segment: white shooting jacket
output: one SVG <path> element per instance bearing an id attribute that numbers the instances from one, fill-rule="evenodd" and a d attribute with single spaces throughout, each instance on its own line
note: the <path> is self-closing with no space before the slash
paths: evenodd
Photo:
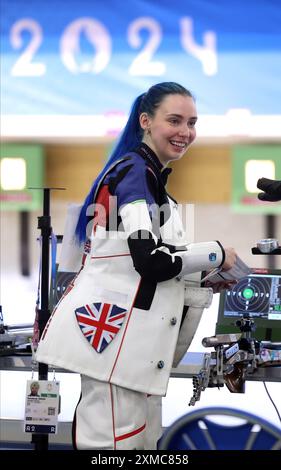
<path id="1" fill-rule="evenodd" d="M 101 381 L 107 382 L 133 390 L 155 395 L 165 395 L 171 368 L 177 365 L 189 347 L 201 317 L 204 307 L 208 307 L 212 300 L 212 289 L 199 287 L 200 273 L 188 276 L 189 282 L 180 277 L 158 283 L 155 292 L 150 310 L 143 310 L 133 307 L 142 277 L 135 270 L 124 233 L 114 232 L 109 237 L 104 228 L 98 226 L 91 240 L 91 250 L 83 267 L 74 281 L 73 286 L 57 305 L 44 331 L 37 350 L 36 357 L 37 361 L 49 364 L 83 374 Z M 120 330 L 102 352 L 97 352 L 83 335 L 76 319 L 75 310 L 83 305 L 107 302 L 126 310 L 126 315 Z M 187 243 L 175 202 L 170 199 L 171 216 L 161 228 L 162 241 L 176 246 L 181 246 Z M 189 306 L 188 312 L 180 329 L 184 304 Z"/>

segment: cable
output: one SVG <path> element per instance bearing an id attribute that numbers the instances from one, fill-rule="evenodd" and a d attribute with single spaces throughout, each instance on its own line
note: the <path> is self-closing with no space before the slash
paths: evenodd
<path id="1" fill-rule="evenodd" d="M 267 394 L 270 400 L 273 405 L 278 416 L 279 421 L 281 422 L 281 417 L 276 405 L 275 404 L 268 390 L 265 382 L 263 380 L 263 384 L 265 388 Z"/>

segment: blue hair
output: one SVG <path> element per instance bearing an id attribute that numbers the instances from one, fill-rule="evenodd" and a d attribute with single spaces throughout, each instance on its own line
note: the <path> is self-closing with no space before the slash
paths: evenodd
<path id="1" fill-rule="evenodd" d="M 143 131 L 139 122 L 139 116 L 144 112 L 153 117 L 156 110 L 165 97 L 170 94 L 179 94 L 192 97 L 194 99 L 191 93 L 184 87 L 174 82 L 164 82 L 152 86 L 147 93 L 142 94 L 136 98 L 132 106 L 127 123 L 109 159 L 104 167 L 95 180 L 87 196 L 81 209 L 75 232 L 77 242 L 80 244 L 84 242 L 86 238 L 86 231 L 87 225 L 94 215 L 87 215 L 88 207 L 93 204 L 95 195 L 100 182 L 107 171 L 118 159 L 126 155 L 128 152 L 133 150 L 140 145 L 143 137 Z"/>

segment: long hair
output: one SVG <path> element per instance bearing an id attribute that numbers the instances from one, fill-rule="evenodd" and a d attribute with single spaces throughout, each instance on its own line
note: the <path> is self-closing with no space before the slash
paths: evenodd
<path id="1" fill-rule="evenodd" d="M 166 96 L 172 94 L 180 94 L 194 98 L 189 90 L 174 82 L 162 82 L 151 87 L 147 92 L 140 95 L 136 98 L 132 106 L 127 123 L 109 159 L 95 180 L 87 196 L 81 209 L 75 232 L 77 242 L 80 244 L 84 242 L 86 238 L 86 228 L 93 215 L 87 215 L 87 211 L 89 206 L 94 203 L 94 197 L 100 181 L 111 166 L 120 158 L 126 155 L 128 152 L 133 150 L 140 145 L 143 137 L 143 131 L 140 125 L 139 117 L 144 111 L 151 117 L 153 117 L 158 107 Z"/>

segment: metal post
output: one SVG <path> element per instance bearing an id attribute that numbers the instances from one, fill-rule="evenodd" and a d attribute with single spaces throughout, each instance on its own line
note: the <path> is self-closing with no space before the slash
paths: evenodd
<path id="1" fill-rule="evenodd" d="M 49 304 L 49 262 L 50 242 L 51 228 L 50 205 L 50 188 L 44 188 L 43 199 L 43 216 L 38 217 L 38 227 L 41 231 L 41 251 L 42 249 L 41 257 L 42 261 L 41 274 L 41 302 L 38 319 L 39 325 L 39 337 L 41 337 L 50 315 Z M 32 444 L 34 442 L 35 450 L 39 451 L 48 450 L 48 434 L 32 434 Z M 38 376 L 39 380 L 48 380 L 48 364 L 38 363 Z"/>
<path id="2" fill-rule="evenodd" d="M 25 211 L 20 211 L 20 258 L 21 274 L 24 276 L 29 276 L 30 274 L 30 264 L 29 241 L 29 212 Z"/>
<path id="3" fill-rule="evenodd" d="M 50 258 L 50 239 L 52 227 L 51 228 L 50 205 L 50 190 L 55 189 L 65 189 L 63 188 L 29 188 L 32 189 L 43 189 L 43 216 L 38 217 L 38 227 L 41 231 L 41 237 L 42 241 L 41 250 L 41 258 L 42 262 L 41 269 L 41 300 L 38 319 L 39 325 L 39 338 L 41 336 L 50 316 L 49 304 L 50 282 L 49 270 Z M 32 443 L 34 443 L 35 450 L 40 451 L 48 450 L 48 434 L 32 434 Z M 48 364 L 38 363 L 38 376 L 39 380 L 48 380 Z"/>
<path id="4" fill-rule="evenodd" d="M 266 234 L 265 238 L 276 238 L 276 216 L 274 215 L 266 215 L 265 218 L 266 230 Z M 268 255 L 267 257 L 268 267 L 270 269 L 276 269 L 276 256 L 272 255 Z"/>

